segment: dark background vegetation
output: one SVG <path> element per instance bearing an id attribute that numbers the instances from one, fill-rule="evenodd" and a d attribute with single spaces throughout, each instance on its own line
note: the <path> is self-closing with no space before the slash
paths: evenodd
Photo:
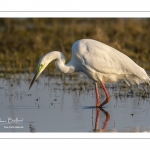
<path id="1" fill-rule="evenodd" d="M 57 51 L 62 51 L 66 57 L 67 63 L 71 57 L 71 47 L 74 42 L 79 39 L 85 38 L 89 38 L 97 40 L 109 45 L 124 53 L 134 60 L 138 65 L 142 66 L 145 70 L 150 70 L 150 19 L 142 18 L 79 18 L 1 18 L 0 21 L 0 72 L 31 72 L 36 70 L 38 62 L 41 56 L 48 52 L 56 50 Z M 54 69 L 54 63 L 47 68 Z"/>

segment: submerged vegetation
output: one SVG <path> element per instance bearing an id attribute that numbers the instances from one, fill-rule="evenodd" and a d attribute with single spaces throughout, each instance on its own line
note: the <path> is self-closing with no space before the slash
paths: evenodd
<path id="1" fill-rule="evenodd" d="M 150 70 L 150 40 L 150 19 L 142 19 L 138 18 L 134 19 L 130 19 L 124 18 L 125 19 L 113 18 L 56 18 L 1 18 L 0 21 L 0 69 L 1 73 L 15 72 L 30 72 L 35 71 L 38 62 L 41 56 L 48 52 L 56 50 L 57 51 L 62 51 L 66 57 L 67 63 L 71 57 L 71 47 L 74 42 L 79 39 L 85 38 L 89 38 L 97 40 L 109 45 L 115 48 L 129 56 L 132 59 L 139 65 L 148 71 Z M 49 65 L 47 71 L 50 69 L 54 69 L 54 63 L 51 64 L 53 65 Z"/>

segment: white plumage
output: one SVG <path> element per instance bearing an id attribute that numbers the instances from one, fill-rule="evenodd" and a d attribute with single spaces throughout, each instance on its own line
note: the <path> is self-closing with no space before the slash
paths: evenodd
<path id="1" fill-rule="evenodd" d="M 141 83 L 146 82 L 150 84 L 150 79 L 144 69 L 139 66 L 127 56 L 126 55 L 111 47 L 107 45 L 97 41 L 89 39 L 84 39 L 77 41 L 73 44 L 72 49 L 72 56 L 73 62 L 78 62 L 78 67 L 75 67 L 81 71 L 82 71 L 92 79 L 96 81 L 111 82 L 115 82 L 122 79 L 123 80 L 129 85 L 133 84 L 137 84 Z"/>
<path id="2" fill-rule="evenodd" d="M 65 58 L 62 52 L 54 51 L 48 53 L 41 58 L 38 65 L 38 68 L 29 88 L 30 89 L 34 82 L 46 67 L 52 60 L 56 60 L 56 67 L 60 72 L 65 73 L 82 72 L 84 73 L 95 82 L 95 87 L 97 104 L 95 104 L 99 107 L 101 107 L 107 103 L 110 99 L 110 97 L 104 83 L 107 82 L 115 82 L 120 80 L 124 80 L 128 85 L 137 84 L 139 84 L 145 82 L 149 84 L 150 86 L 150 79 L 144 69 L 139 66 L 127 56 L 126 55 L 111 47 L 100 42 L 90 39 L 82 39 L 75 42 L 72 47 L 72 57 L 69 63 L 65 65 Z M 98 91 L 97 82 L 100 82 L 105 93 L 107 98 L 100 106 L 100 101 Z"/>

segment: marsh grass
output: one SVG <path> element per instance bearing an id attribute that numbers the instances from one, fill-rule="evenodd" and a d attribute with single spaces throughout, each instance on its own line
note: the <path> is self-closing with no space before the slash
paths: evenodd
<path id="1" fill-rule="evenodd" d="M 121 19 L 117 18 L 69 18 L 21 18 L 1 18 L 0 21 L 0 73 L 6 73 L 10 72 L 14 73 L 23 72 L 32 72 L 36 70 L 39 59 L 46 53 L 54 50 L 63 52 L 66 57 L 67 63 L 71 57 L 71 47 L 74 42 L 79 39 L 85 38 L 89 38 L 97 40 L 109 45 L 115 48 L 129 56 L 132 59 L 139 65 L 145 69 L 150 71 L 150 56 L 149 58 L 150 50 L 150 41 L 149 43 L 150 35 L 150 19 L 142 19 L 138 18 L 134 19 L 128 18 Z M 55 69 L 54 61 L 46 70 Z"/>

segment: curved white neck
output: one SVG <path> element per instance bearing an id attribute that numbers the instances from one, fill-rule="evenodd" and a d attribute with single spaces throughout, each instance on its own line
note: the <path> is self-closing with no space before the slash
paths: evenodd
<path id="1" fill-rule="evenodd" d="M 58 51 L 54 51 L 52 52 L 51 52 L 47 54 L 46 55 L 46 56 L 49 61 L 49 63 L 53 60 L 57 59 L 56 60 L 55 64 L 57 69 L 57 70 L 63 73 L 71 73 L 75 72 L 75 67 L 71 61 L 67 64 L 65 66 L 65 58 L 63 54 L 64 53 L 62 53 Z"/>

